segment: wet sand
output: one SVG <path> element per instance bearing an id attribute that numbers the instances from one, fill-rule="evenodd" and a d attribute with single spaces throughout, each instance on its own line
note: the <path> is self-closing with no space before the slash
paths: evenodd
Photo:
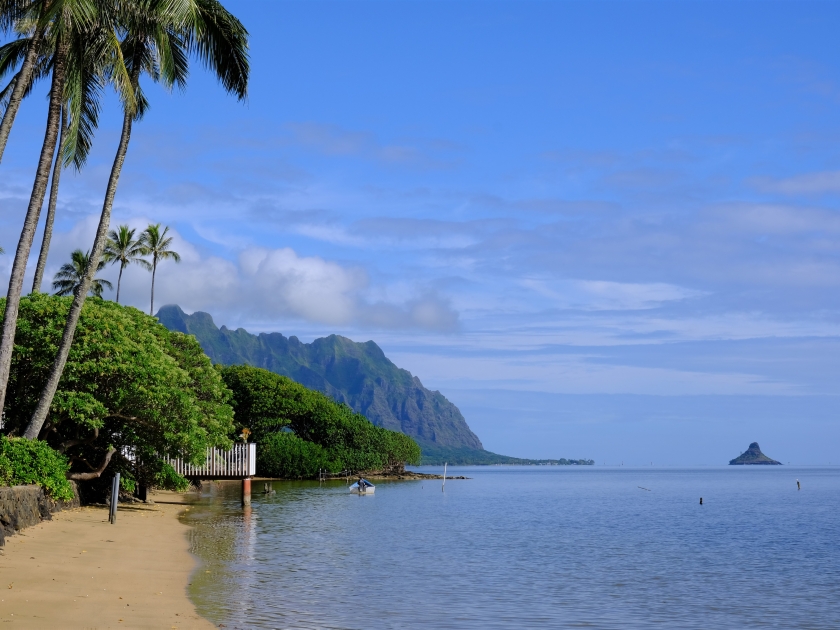
<path id="1" fill-rule="evenodd" d="M 153 504 L 120 505 L 116 525 L 108 524 L 108 508 L 84 507 L 55 514 L 52 520 L 24 530 L 6 539 L 6 546 L 0 549 L 0 622 L 3 628 L 214 628 L 212 624 L 199 616 L 187 595 L 188 581 L 197 561 L 189 554 L 188 527 L 179 522 L 178 515 L 188 508 L 182 496 L 174 493 L 156 493 Z"/>

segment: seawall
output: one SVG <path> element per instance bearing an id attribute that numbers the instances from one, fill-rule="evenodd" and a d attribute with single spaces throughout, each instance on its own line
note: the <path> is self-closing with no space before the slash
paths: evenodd
<path id="1" fill-rule="evenodd" d="M 80 507 L 78 489 L 75 483 L 71 481 L 73 488 L 74 498 L 69 501 L 55 501 L 49 498 L 41 487 L 37 485 L 32 485 L 5 487 L 0 487 L 0 546 L 5 546 L 5 538 L 24 528 L 32 526 L 52 518 L 52 514 L 64 509 Z"/>

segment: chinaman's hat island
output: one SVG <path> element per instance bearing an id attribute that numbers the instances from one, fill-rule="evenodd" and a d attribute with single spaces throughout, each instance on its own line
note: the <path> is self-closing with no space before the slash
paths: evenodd
<path id="1" fill-rule="evenodd" d="M 768 457 L 761 452 L 758 442 L 754 442 L 749 445 L 748 450 L 729 462 L 730 465 L 781 465 L 781 463 Z"/>

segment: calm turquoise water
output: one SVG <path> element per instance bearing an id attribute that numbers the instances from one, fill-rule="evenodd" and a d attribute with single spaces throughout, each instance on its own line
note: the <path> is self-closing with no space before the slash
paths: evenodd
<path id="1" fill-rule="evenodd" d="M 230 628 L 332 628 L 353 629 L 406 628 L 840 628 L 840 468 L 738 467 L 695 469 L 642 469 L 591 467 L 481 467 L 448 469 L 473 479 L 447 482 L 443 493 L 439 481 L 378 483 L 375 496 L 351 496 L 343 484 L 276 482 L 274 495 L 255 494 L 251 513 L 242 513 L 237 485 L 223 486 L 206 495 L 186 519 L 192 526 L 192 548 L 202 561 L 189 592 L 203 615 Z"/>

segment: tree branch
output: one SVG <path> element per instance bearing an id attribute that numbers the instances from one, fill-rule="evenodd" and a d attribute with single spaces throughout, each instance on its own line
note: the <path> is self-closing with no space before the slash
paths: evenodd
<path id="1" fill-rule="evenodd" d="M 151 428 L 158 428 L 154 424 L 146 421 L 136 416 L 132 416 L 126 415 L 119 413 L 111 413 L 104 417 L 106 419 L 110 418 L 132 422 L 135 422 L 143 426 Z"/>
<path id="2" fill-rule="evenodd" d="M 108 451 L 99 467 L 92 472 L 86 473 L 67 473 L 66 478 L 70 480 L 83 481 L 99 478 L 107 467 L 116 450 L 115 448 L 111 447 Z"/>
<path id="3" fill-rule="evenodd" d="M 94 428 L 94 433 L 92 437 L 85 439 L 74 439 L 68 440 L 60 444 L 57 450 L 62 453 L 65 453 L 68 449 L 81 444 L 90 444 L 98 438 L 99 434 L 99 428 Z"/>

